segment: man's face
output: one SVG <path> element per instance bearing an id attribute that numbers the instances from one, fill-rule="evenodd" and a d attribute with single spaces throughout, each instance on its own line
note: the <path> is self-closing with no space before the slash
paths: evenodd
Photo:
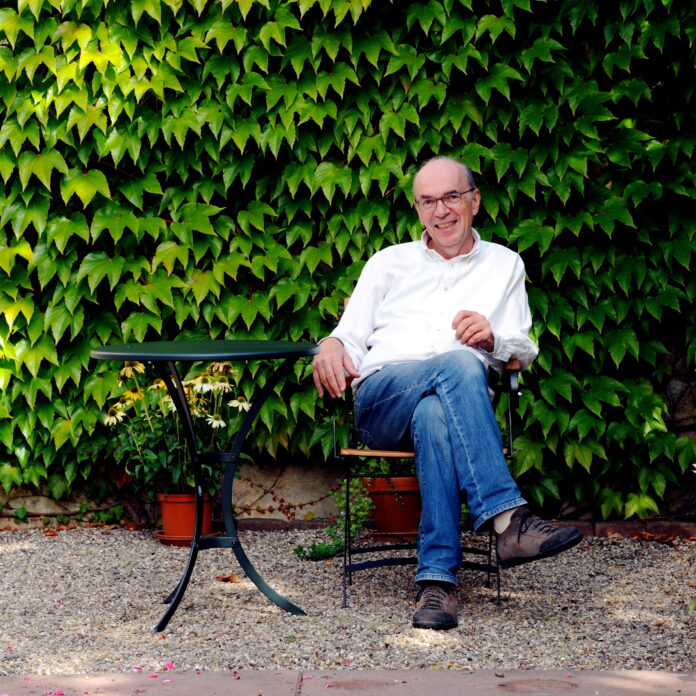
<path id="1" fill-rule="evenodd" d="M 420 221 L 426 229 L 430 238 L 428 245 L 447 259 L 469 252 L 474 244 L 471 230 L 473 219 L 478 211 L 480 203 L 480 193 L 477 189 L 462 196 L 459 206 L 448 207 L 442 200 L 437 201 L 435 207 L 429 210 L 423 210 L 416 204 Z M 464 171 L 453 162 L 445 160 L 437 160 L 425 165 L 416 176 L 414 190 L 416 202 L 424 198 L 438 199 L 449 193 L 466 191 L 469 187 Z"/>

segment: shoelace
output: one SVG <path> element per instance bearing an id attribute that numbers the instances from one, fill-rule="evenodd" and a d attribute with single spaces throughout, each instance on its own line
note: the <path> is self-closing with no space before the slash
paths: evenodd
<path id="1" fill-rule="evenodd" d="M 529 530 L 537 531 L 543 534 L 550 534 L 555 532 L 557 530 L 553 526 L 534 515 L 529 510 L 524 510 L 519 513 L 520 521 L 518 532 L 518 546 L 521 538 L 521 535 Z"/>
<path id="2" fill-rule="evenodd" d="M 421 591 L 418 600 L 419 604 L 422 600 L 422 609 L 440 609 L 448 596 L 445 590 L 436 586 L 428 586 Z"/>

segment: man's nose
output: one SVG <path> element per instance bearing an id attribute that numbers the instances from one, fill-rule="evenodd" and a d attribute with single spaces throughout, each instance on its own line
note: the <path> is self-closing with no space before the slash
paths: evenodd
<path id="1" fill-rule="evenodd" d="M 448 214 L 449 210 L 442 199 L 437 199 L 434 211 L 436 215 L 440 216 Z"/>

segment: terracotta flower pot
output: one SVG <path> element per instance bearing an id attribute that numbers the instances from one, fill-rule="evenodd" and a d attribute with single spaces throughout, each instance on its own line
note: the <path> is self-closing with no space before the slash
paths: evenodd
<path id="1" fill-rule="evenodd" d="M 157 494 L 156 497 L 160 505 L 162 521 L 162 531 L 157 533 L 157 537 L 162 543 L 179 546 L 189 546 L 193 537 L 195 521 L 195 494 Z M 212 533 L 212 500 L 209 495 L 204 495 L 202 533 L 206 535 Z"/>
<path id="2" fill-rule="evenodd" d="M 417 534 L 421 511 L 421 503 L 417 477 L 390 477 L 388 478 L 364 478 L 363 482 L 374 505 L 373 512 L 377 533 L 383 535 L 406 536 L 414 539 Z"/>

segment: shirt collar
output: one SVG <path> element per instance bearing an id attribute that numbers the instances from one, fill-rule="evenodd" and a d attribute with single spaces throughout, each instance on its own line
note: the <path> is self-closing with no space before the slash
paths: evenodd
<path id="1" fill-rule="evenodd" d="M 422 246 L 427 257 L 435 261 L 461 263 L 477 255 L 479 252 L 481 244 L 481 239 L 479 233 L 472 227 L 472 234 L 474 242 L 472 249 L 468 253 L 459 255 L 450 259 L 446 259 L 435 250 L 428 247 L 428 241 L 430 240 L 430 236 L 425 228 L 422 233 L 421 242 Z"/>

